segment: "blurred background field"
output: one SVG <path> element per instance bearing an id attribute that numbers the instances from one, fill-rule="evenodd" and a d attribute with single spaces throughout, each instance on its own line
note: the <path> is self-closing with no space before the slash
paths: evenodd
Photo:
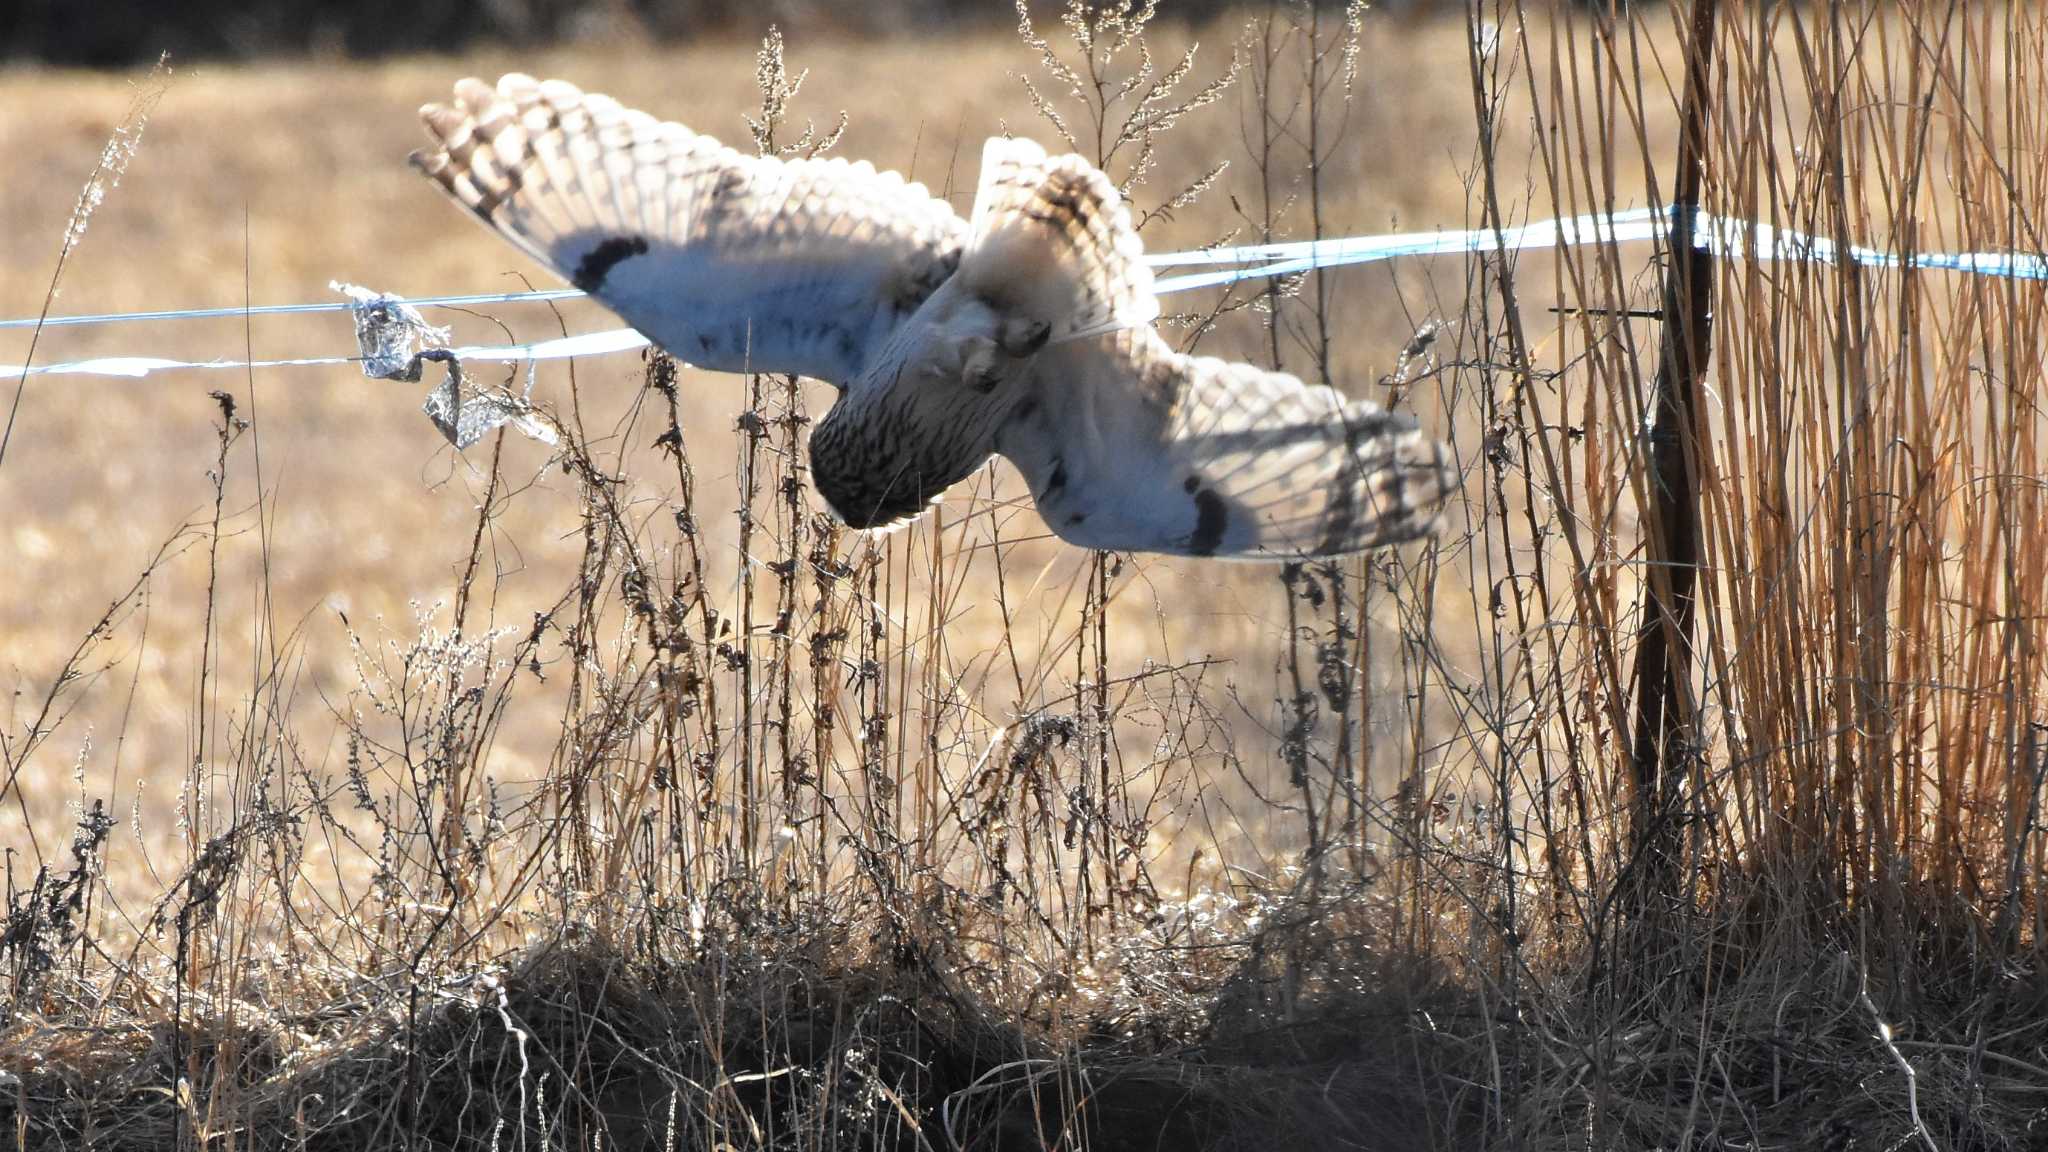
<path id="1" fill-rule="evenodd" d="M 731 0 L 499 0 L 488 5 L 439 0 L 418 3 L 343 3 L 327 0 L 295 4 L 272 0 L 188 4 L 169 11 L 123 0 L 88 9 L 51 0 L 25 0 L 0 17 L 5 54 L 25 62 L 96 67 L 145 66 L 166 50 L 188 59 L 241 59 L 309 53 L 357 58 L 402 56 L 422 51 L 460 51 L 488 43 L 528 51 L 574 42 L 678 43 L 711 39 L 744 39 L 773 23 L 817 37 L 883 39 L 915 34 L 959 36 L 1004 29 L 1014 22 L 1011 6 L 998 0 L 882 0 L 859 4 L 835 4 L 825 0 L 776 0 L 750 5 Z M 1456 17 L 1458 6 L 1445 0 L 1392 0 L 1375 8 L 1382 13 Z M 1169 7 L 1168 18 L 1211 22 L 1234 7 L 1219 0 L 1192 0 Z"/>
<path id="2" fill-rule="evenodd" d="M 1437 541 L 1332 565 L 1237 565 L 1081 553 L 1047 537 L 1000 462 L 910 529 L 874 539 L 835 530 L 803 480 L 802 421 L 831 400 L 823 386 L 696 374 L 625 355 L 541 368 L 533 392 L 570 434 L 558 453 L 512 434 L 454 454 L 417 411 L 424 386 L 363 379 L 352 367 L 30 380 L 0 474 L 0 667 L 10 679 L 0 833 L 9 872 L 0 1094 L 26 1147 L 456 1146 L 1581 1148 L 2040 1147 L 2048 1126 L 2047 884 L 2042 284 L 1726 254 L 1696 292 L 1668 287 L 1687 264 L 1664 243 L 1381 263 L 1169 302 L 1176 338 L 1402 406 L 1455 445 L 1466 482 Z M 1228 160 L 1201 197 L 1146 218 L 1148 250 L 1507 223 L 1670 202 L 1688 135 L 1706 209 L 1890 250 L 2045 251 L 2048 19 L 2031 5 L 1174 5 L 1126 42 L 1116 6 L 1036 10 L 1037 46 L 1007 5 L 418 4 L 125 20 L 53 4 L 16 7 L 0 82 L 0 317 L 39 313 L 83 183 L 138 96 L 162 84 L 138 152 L 69 252 L 51 314 L 321 300 L 331 279 L 416 297 L 547 283 L 406 168 L 418 108 L 463 75 L 556 75 L 744 146 L 777 67 L 769 21 L 801 86 L 775 142 L 846 122 L 833 152 L 900 169 L 968 208 L 981 139 L 1004 131 L 1056 140 L 1028 78 L 1082 132 L 1135 68 L 1155 80 L 1200 43 L 1173 100 L 1230 82 L 1170 126 L 1132 203 L 1146 215 Z M 195 359 L 345 354 L 345 315 L 45 329 L 34 362 L 141 353 Z M 536 338 L 614 323 L 583 304 L 435 314 L 463 343 Z M 1712 351 L 1687 389 L 1675 314 L 1710 316 Z M 1695 624 L 1661 634 L 1651 606 L 1696 572 Z M 0 363 L 27 357 L 29 333 L 4 330 Z"/>
<path id="3" fill-rule="evenodd" d="M 300 635 L 305 662 L 295 705 L 317 721 L 355 680 L 342 619 L 410 632 L 416 614 L 451 596 L 481 488 L 478 461 L 452 455 L 417 409 L 423 390 L 336 368 L 177 374 L 132 381 L 59 376 L 32 382 L 1 483 L 11 516 L 0 565 L 39 596 L 12 598 L 4 610 L 9 660 L 25 685 L 43 682 L 173 528 L 209 503 L 216 388 L 252 395 L 273 502 L 267 547 L 227 549 L 221 636 L 251 636 L 258 568 L 268 563 L 268 611 Z M 520 69 L 569 78 L 738 142 L 757 103 L 753 45 L 728 33 L 714 43 L 348 63 L 181 66 L 121 187 L 110 192 L 67 268 L 55 312 L 124 311 L 329 299 L 332 279 L 413 296 L 515 289 L 548 276 L 446 205 L 403 161 L 424 140 L 413 111 L 460 76 Z M 983 137 L 1034 128 L 1035 110 L 1016 74 L 1032 63 L 1007 30 L 839 46 L 790 33 L 792 66 L 810 70 L 796 112 L 825 126 L 847 114 L 841 153 L 902 170 L 968 209 Z M 1365 52 L 1377 77 L 1330 163 L 1330 228 L 1347 233 L 1465 225 L 1460 166 L 1472 146 L 1458 111 L 1467 79 L 1424 62 L 1463 43 L 1456 21 L 1417 27 L 1368 25 Z M 77 189 L 131 100 L 133 80 L 107 74 L 28 71 L 0 77 L 9 107 L 43 110 L 5 121 L 6 144 L 52 178 L 8 184 L 5 313 L 35 316 Z M 1277 569 L 1137 557 L 1112 615 L 1118 667 L 1218 657 L 1263 706 L 1284 628 Z M 37 362 L 140 353 L 197 360 L 347 354 L 353 337 L 346 315 L 255 318 L 246 339 L 240 319 L 44 330 Z M 124 713 L 127 778 L 112 806 L 128 811 L 138 781 L 175 788 L 164 769 L 189 757 L 199 616 L 155 615 L 134 692 L 104 692 L 100 730 Z M 551 602 L 576 569 L 575 486 L 544 467 L 544 449 L 515 441 L 506 466 L 537 489 L 496 524 L 497 620 L 522 621 Z M 1342 377 L 1376 381 L 1464 274 L 1454 262 L 1413 263 L 1340 272 Z M 713 561 L 731 588 L 735 461 L 729 446 L 746 387 L 731 377 L 689 374 L 682 394 L 711 531 L 727 546 Z M 1050 541 L 1022 549 L 1028 648 L 1055 651 L 1073 639 L 1071 604 L 1086 558 Z M 1241 160 L 1211 196 L 1145 230 L 1154 249 L 1200 246 L 1245 233 L 1229 202 L 1249 199 Z M 1171 153 L 1138 198 L 1160 198 L 1236 152 L 1243 112 L 1227 101 L 1191 121 L 1223 146 Z M 637 399 L 641 365 L 631 356 L 586 361 L 576 368 L 591 429 L 614 429 Z M 465 342 L 542 338 L 559 330 L 543 306 L 489 308 L 489 318 L 436 314 Z M 970 593 L 957 604 L 946 639 L 969 662 L 1000 647 L 992 598 Z M 552 744 L 554 717 L 536 708 L 496 750 L 511 777 L 536 772 Z M 76 792 L 59 784 L 72 765 L 50 760 L 58 778 L 24 789 L 37 820 L 59 821 Z M 1168 45 L 1211 39 L 1214 71 L 1226 68 L 1236 23 L 1164 30 Z M 255 531 L 255 477 L 244 470 L 228 486 L 229 523 L 242 538 Z M 157 597 L 182 599 L 204 586 L 203 558 L 190 554 L 164 572 Z M 1217 349 L 1245 355 L 1265 337 L 1242 322 L 1212 337 Z M 572 305 L 563 318 L 577 332 L 615 324 L 600 308 Z M 560 403 L 568 373 L 543 367 L 537 394 Z M 977 499 L 964 491 L 940 516 L 963 520 Z M 632 461 L 648 460 L 647 436 L 618 448 Z M 18 363 L 30 333 L 0 335 Z M 1371 159 L 1395 152 L 1412 161 L 1382 167 Z M 830 391 L 811 387 L 812 410 L 822 411 Z M 988 703 L 998 725 L 1014 701 Z M 916 533 L 893 548 L 923 552 Z"/>

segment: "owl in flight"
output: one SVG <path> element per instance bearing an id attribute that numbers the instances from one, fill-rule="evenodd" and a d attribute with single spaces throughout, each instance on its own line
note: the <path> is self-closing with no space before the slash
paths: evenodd
<path id="1" fill-rule="evenodd" d="M 812 477 L 833 510 L 852 527 L 882 527 L 914 516 L 997 453 L 1025 477 L 1041 517 L 1060 538 L 1088 548 L 1247 558 L 1303 558 L 1352 552 L 1427 535 L 1456 480 L 1447 447 L 1420 434 L 1413 420 L 1274 371 L 1175 351 L 1152 326 L 1159 309 L 1129 212 L 1109 178 L 1076 155 L 1052 156 L 1027 139 L 989 139 L 971 217 L 964 219 L 920 185 L 845 159 L 779 159 L 743 154 L 709 137 L 560 82 L 508 74 L 495 85 L 461 80 L 450 105 L 428 104 L 421 115 L 437 146 L 412 162 L 490 228 L 597 299 L 683 362 L 714 371 L 800 374 L 837 385 L 841 396 L 810 436 Z"/>

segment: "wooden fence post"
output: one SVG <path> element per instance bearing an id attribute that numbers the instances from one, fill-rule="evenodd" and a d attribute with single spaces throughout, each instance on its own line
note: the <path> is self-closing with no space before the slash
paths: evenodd
<path id="1" fill-rule="evenodd" d="M 1675 799 L 1696 746 L 1696 710 L 1689 683 L 1701 538 L 1698 489 L 1702 384 L 1712 346 L 1713 257 L 1696 246 L 1695 235 L 1707 141 L 1718 3 L 1714 0 L 1694 0 L 1685 50 L 1687 65 L 1671 213 L 1669 260 L 1663 283 L 1660 351 L 1647 449 L 1649 476 L 1644 522 L 1645 597 L 1633 669 L 1633 729 L 1630 752 L 1634 791 L 1631 830 L 1638 911 L 1677 897 Z"/>

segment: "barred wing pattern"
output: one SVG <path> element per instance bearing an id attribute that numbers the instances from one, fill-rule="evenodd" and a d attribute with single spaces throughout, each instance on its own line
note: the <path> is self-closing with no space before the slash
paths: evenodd
<path id="1" fill-rule="evenodd" d="M 1029 141 L 990 141 L 973 220 L 974 239 L 959 274 L 1010 316 L 1051 322 L 1052 340 L 1037 354 L 1009 419 L 996 433 L 995 448 L 1024 472 L 1042 518 L 1063 539 L 1087 547 L 1206 556 L 1289 558 L 1342 554 L 1428 534 L 1455 479 L 1445 447 L 1423 437 L 1412 419 L 1254 365 L 1179 354 L 1151 326 L 1159 307 L 1128 208 L 1107 177 L 1075 156 L 1050 157 Z"/>
<path id="2" fill-rule="evenodd" d="M 662 121 L 563 82 L 510 73 L 493 86 L 472 79 L 457 83 L 453 105 L 427 105 L 421 116 L 439 147 L 413 155 L 413 162 L 448 194 L 506 239 L 601 301 L 648 337 L 689 363 L 712 370 L 798 373 L 844 386 L 857 375 L 883 340 L 954 272 L 968 228 L 946 203 L 894 173 L 843 160 L 785 160 L 744 155 L 680 124 Z"/>
<path id="3" fill-rule="evenodd" d="M 413 157 L 416 165 L 488 226 L 603 302 L 675 356 L 710 370 L 802 373 L 840 385 L 842 398 L 812 432 L 812 473 L 827 500 L 851 525 L 880 527 L 912 515 L 997 452 L 1020 468 L 1049 527 L 1083 547 L 1246 558 L 1302 558 L 1352 552 L 1427 535 L 1458 479 L 1447 446 L 1423 436 L 1412 419 L 1275 371 L 1174 351 L 1152 326 L 1159 309 L 1129 210 L 1106 175 L 1075 155 L 1053 156 L 1026 139 L 989 140 L 970 226 L 921 187 L 858 162 L 756 158 L 565 83 L 511 74 L 493 86 L 462 80 L 451 106 L 429 105 L 421 113 L 439 148 Z"/>
<path id="4" fill-rule="evenodd" d="M 1058 535 L 1076 545 L 1200 556 L 1284 559 L 1343 554 L 1417 538 L 1433 531 L 1443 502 L 1458 482 L 1447 447 L 1422 435 L 1413 419 L 1253 365 L 1178 354 L 1151 329 L 1118 332 L 1050 350 L 1038 370 L 1044 392 L 1001 435 L 999 450 L 1024 472 L 1041 515 Z"/>
<path id="5" fill-rule="evenodd" d="M 1010 314 L 1045 322 L 1055 342 L 1098 331 L 1150 325 L 1160 313 L 1152 276 L 1125 204 L 1106 175 L 1077 155 L 1050 156 L 1035 142 L 1018 138 L 992 138 L 985 147 L 979 187 L 971 218 L 972 260 L 961 269 L 969 288 Z"/>

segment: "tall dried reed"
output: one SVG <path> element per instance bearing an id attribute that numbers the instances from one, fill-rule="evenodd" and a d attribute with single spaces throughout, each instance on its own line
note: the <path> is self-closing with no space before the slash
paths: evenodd
<path id="1" fill-rule="evenodd" d="M 2038 1141 L 2048 1056 L 2043 727 L 2040 284 L 1914 269 L 1587 245 L 1548 256 L 1482 251 L 1416 315 L 1413 339 L 1377 381 L 1349 380 L 1343 303 L 1356 269 L 1237 288 L 1171 318 L 1175 333 L 1423 411 L 1467 461 L 1465 500 L 1431 547 L 1275 571 L 1271 670 L 1128 659 L 1110 621 L 1145 593 L 1143 562 L 1110 555 L 1062 565 L 1000 470 L 976 477 L 974 498 L 886 537 L 846 533 L 805 494 L 806 385 L 756 376 L 733 431 L 683 428 L 677 364 L 650 356 L 638 400 L 616 426 L 589 428 L 572 374 L 558 463 L 579 497 L 577 577 L 544 612 L 501 619 L 497 522 L 528 487 L 492 448 L 449 598 L 398 630 L 351 624 L 356 683 L 329 703 L 344 758 L 290 725 L 306 656 L 298 632 L 204 637 L 180 807 L 178 849 L 147 912 L 117 907 L 98 864 L 113 816 L 81 789 L 76 833 L 37 829 L 9 871 L 4 1082 L 22 1146 L 1213 1147 L 2027 1147 Z M 1467 199 L 1475 226 L 1697 198 L 1707 211 L 1891 250 L 2048 250 L 2034 222 L 2048 183 L 2048 19 L 2025 5 L 1599 6 L 1579 14 L 1474 0 L 1465 27 L 1471 96 Z M 1156 6 L 1073 2 L 1053 29 L 1020 4 L 1020 74 L 1048 128 L 1118 178 L 1148 228 L 1227 197 L 1232 234 L 1266 241 L 1329 233 L 1374 72 L 1363 5 L 1265 4 L 1238 26 L 1231 55 L 1153 57 Z M 113 644 L 158 613 L 145 572 L 1 748 L 11 788 L 80 695 L 116 684 Z M 794 120 L 801 82 L 775 35 L 762 48 L 753 142 L 764 152 L 818 153 L 839 131 Z M 228 397 L 220 402 L 212 516 L 174 532 L 164 554 L 257 547 L 221 495 L 255 445 Z M 1182 125 L 1235 121 L 1244 155 L 1168 189 L 1150 186 Z M 555 708 L 554 743 L 527 773 L 503 742 L 509 717 Z M 713 542 L 699 472 L 736 474 L 735 554 Z M 1003 626 L 984 650 L 949 629 L 969 601 L 994 602 Z"/>

